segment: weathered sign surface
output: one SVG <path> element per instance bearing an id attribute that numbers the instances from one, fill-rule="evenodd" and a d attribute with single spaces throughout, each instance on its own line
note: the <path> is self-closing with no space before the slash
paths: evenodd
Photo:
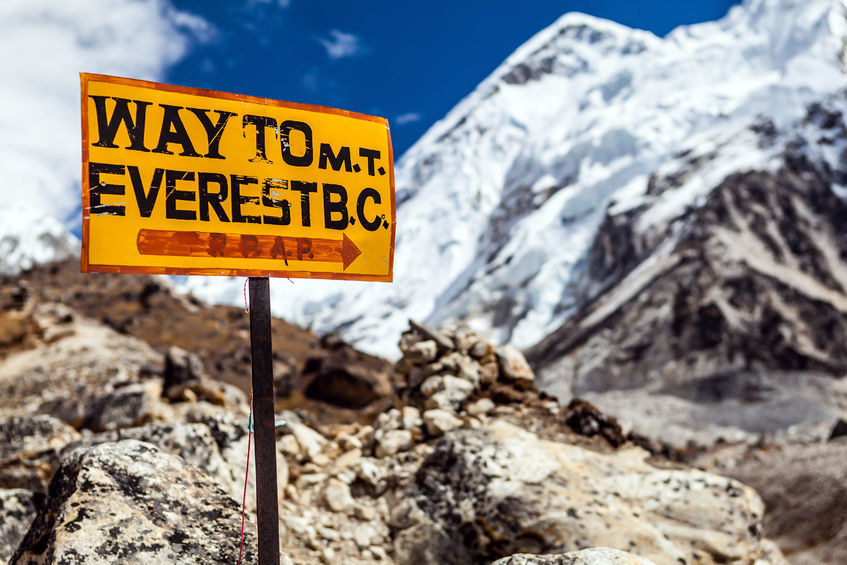
<path id="1" fill-rule="evenodd" d="M 386 119 L 333 109 L 101 75 L 81 74 L 83 172 L 82 177 L 83 228 L 82 271 L 216 275 L 307 277 L 381 281 L 392 281 L 395 216 L 393 161 L 389 129 Z"/>

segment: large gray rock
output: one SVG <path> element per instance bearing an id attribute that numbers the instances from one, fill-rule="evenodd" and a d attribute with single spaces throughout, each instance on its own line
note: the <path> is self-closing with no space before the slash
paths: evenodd
<path id="1" fill-rule="evenodd" d="M 243 488 L 244 469 L 246 454 L 246 440 L 243 453 L 226 452 L 233 461 L 227 461 L 221 448 L 207 425 L 202 423 L 162 422 L 138 427 L 130 428 L 88 436 L 67 446 L 66 451 L 129 439 L 147 442 L 154 445 L 164 452 L 180 456 L 185 462 L 195 466 L 213 480 L 234 498 L 239 499 Z M 283 466 L 282 475 L 287 478 L 287 469 Z M 246 429 L 244 435 L 246 439 Z"/>
<path id="2" fill-rule="evenodd" d="M 38 408 L 39 412 L 53 415 L 62 420 L 79 427 L 99 432 L 143 425 L 155 419 L 157 410 L 160 408 L 161 384 L 157 379 L 146 382 L 127 382 L 108 387 L 102 393 L 97 386 L 79 390 L 77 395 L 53 398 L 42 403 Z"/>
<path id="3" fill-rule="evenodd" d="M 652 561 L 646 559 L 630 553 L 608 548 L 593 548 L 564 554 L 550 555 L 517 554 L 496 561 L 491 565 L 654 565 Z"/>
<path id="4" fill-rule="evenodd" d="M 517 349 L 508 345 L 497 347 L 495 350 L 500 367 L 501 374 L 505 379 L 517 382 L 521 382 L 530 384 L 534 382 L 535 376 L 529 364 L 521 352 Z"/>
<path id="5" fill-rule="evenodd" d="M 50 484 L 48 498 L 11 561 L 15 564 L 48 562 L 73 564 L 88 563 L 176 563 L 183 564 L 234 563 L 238 560 L 241 516 L 240 505 L 205 475 L 178 457 L 164 453 L 150 444 L 133 439 L 70 451 Z M 255 561 L 256 541 L 250 525 L 245 541 L 245 563 Z"/>
<path id="6" fill-rule="evenodd" d="M 172 346 L 165 356 L 165 365 L 163 373 L 163 396 L 172 401 L 195 400 L 199 399 L 235 410 L 248 410 L 247 399 L 244 393 L 236 387 L 209 377 L 205 370 L 201 359 L 197 354 L 188 352 L 178 347 Z"/>
<path id="7" fill-rule="evenodd" d="M 0 419 L 0 461 L 11 457 L 40 452 L 49 449 L 60 449 L 70 442 L 80 437 L 77 431 L 58 420 L 46 415 L 21 415 Z"/>
<path id="8" fill-rule="evenodd" d="M 634 447 L 603 455 L 574 445 L 550 442 L 497 419 L 477 430 L 457 430 L 447 434 L 417 472 L 416 480 L 392 512 L 392 524 L 396 530 L 395 552 L 398 562 L 479 563 L 513 553 L 559 553 L 591 547 L 605 546 L 630 551 L 661 563 L 750 563 L 759 558 L 763 504 L 753 490 L 736 481 L 699 471 L 658 469 L 645 462 L 647 452 Z"/>
<path id="9" fill-rule="evenodd" d="M 150 377 L 150 369 L 161 362 L 161 356 L 145 343 L 137 339 L 119 334 L 109 328 L 83 318 L 74 318 L 70 324 L 73 328 L 73 333 L 49 343 L 41 343 L 36 347 L 7 356 L 0 365 L 0 415 L 8 416 L 38 413 L 52 416 L 76 428 L 87 428 L 100 431 L 141 424 L 158 419 L 170 419 L 172 415 L 167 405 L 158 401 L 161 394 L 161 379 Z"/>
<path id="10" fill-rule="evenodd" d="M 46 491 L 47 484 L 58 465 L 60 450 L 71 441 L 77 440 L 80 436 L 76 430 L 56 419 L 46 415 L 23 415 L 0 419 L 0 488 L 12 489 L 19 488 L 42 492 Z"/>
<path id="11" fill-rule="evenodd" d="M 36 502 L 34 492 L 22 489 L 0 489 L 0 562 L 7 562 L 29 529 L 32 522 L 36 515 Z"/>
<path id="12" fill-rule="evenodd" d="M 756 489 L 765 503 L 767 510 L 763 522 L 765 534 L 776 542 L 794 564 L 813 565 L 825 564 L 838 565 L 847 563 L 847 480 L 847 439 L 841 438 L 835 441 L 810 445 L 797 444 L 747 449 L 732 457 L 732 446 L 700 458 L 697 463 L 742 481 Z"/>

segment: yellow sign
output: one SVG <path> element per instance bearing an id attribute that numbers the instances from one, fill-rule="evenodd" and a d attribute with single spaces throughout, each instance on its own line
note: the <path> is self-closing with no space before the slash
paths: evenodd
<path id="1" fill-rule="evenodd" d="M 333 109 L 101 75 L 81 74 L 83 243 L 81 270 L 103 272 L 302 277 L 381 281 L 392 281 L 395 217 L 393 158 L 389 131 L 386 119 Z"/>

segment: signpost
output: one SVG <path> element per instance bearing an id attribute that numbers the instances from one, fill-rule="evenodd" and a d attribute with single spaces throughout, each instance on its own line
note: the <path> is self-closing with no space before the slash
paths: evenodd
<path id="1" fill-rule="evenodd" d="M 278 515 L 268 276 L 377 281 L 392 281 L 395 228 L 393 157 L 387 120 L 341 110 L 116 77 L 82 73 L 81 80 L 82 152 L 82 272 L 140 273 L 250 276 L 250 321 L 256 445 L 257 505 L 260 565 L 279 564 Z"/>
<path id="2" fill-rule="evenodd" d="M 393 157 L 386 119 L 332 109 L 100 75 L 82 74 L 83 193 L 82 271 L 208 275 L 303 277 L 379 281 L 392 281 L 395 208 L 393 185 Z"/>

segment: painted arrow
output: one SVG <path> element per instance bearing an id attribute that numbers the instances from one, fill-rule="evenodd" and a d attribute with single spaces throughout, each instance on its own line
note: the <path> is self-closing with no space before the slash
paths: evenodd
<path id="1" fill-rule="evenodd" d="M 143 255 L 157 255 L 187 257 L 209 257 L 250 258 L 283 260 L 288 267 L 288 260 L 311 261 L 342 262 L 344 271 L 361 254 L 361 250 L 343 233 L 341 239 L 334 239 L 206 232 L 140 229 L 137 238 L 137 250 Z"/>

